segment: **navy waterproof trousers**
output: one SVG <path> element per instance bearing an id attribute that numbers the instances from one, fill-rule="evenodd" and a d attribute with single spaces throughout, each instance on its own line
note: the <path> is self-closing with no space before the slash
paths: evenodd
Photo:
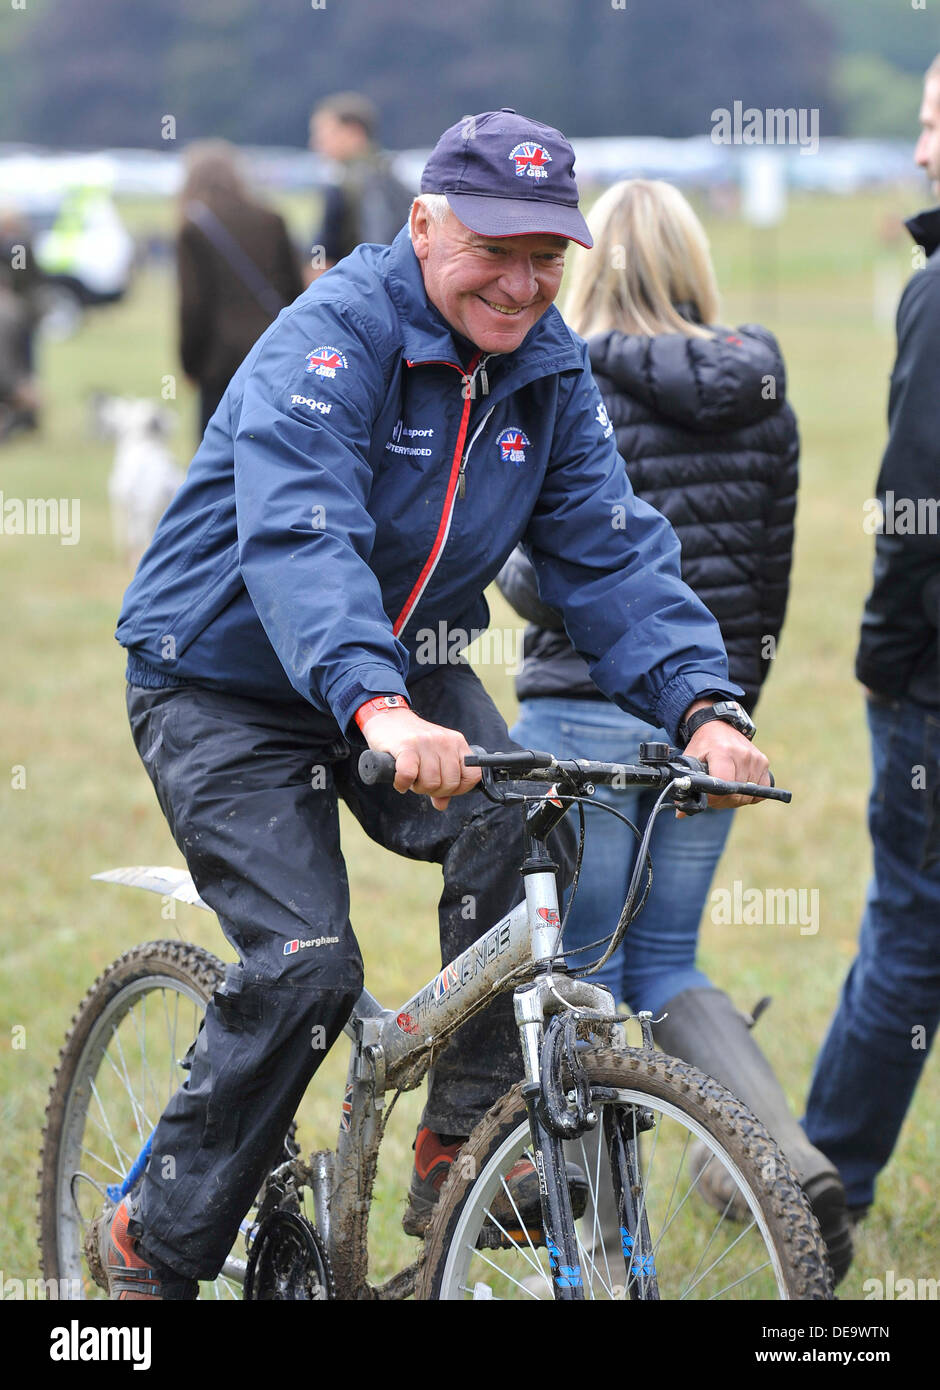
<path id="1" fill-rule="evenodd" d="M 339 841 L 338 798 L 342 798 L 374 841 L 410 858 L 441 863 L 444 879 L 438 914 L 443 965 L 523 898 L 521 817 L 518 807 L 495 806 L 476 788 L 437 812 L 425 796 L 361 784 L 356 765 L 364 742 L 341 738 L 335 722 L 299 700 L 290 706 L 189 686 L 153 690 L 129 685 L 126 698 L 133 736 L 173 835 L 204 901 L 217 913 L 223 932 L 240 955 L 207 1007 L 204 1026 L 189 1055 L 190 1073 L 157 1124 L 151 1159 L 141 1184 L 141 1252 L 192 1278 L 211 1279 L 218 1273 L 266 1173 L 278 1159 L 292 1117 L 317 1066 L 340 1032 L 363 985 L 362 959 L 349 919 L 348 881 Z M 523 1072 L 510 995 L 505 995 L 462 1028 L 432 1067 L 423 1122 L 437 1133 L 465 1135 Z M 469 665 L 458 663 L 434 669 L 409 688 L 413 707 L 422 718 L 463 732 L 470 743 L 492 750 L 516 747 L 501 716 Z M 562 890 L 573 868 L 575 834 L 565 821 L 552 838 Z M 324 1031 L 326 1048 L 310 1045 Z"/>

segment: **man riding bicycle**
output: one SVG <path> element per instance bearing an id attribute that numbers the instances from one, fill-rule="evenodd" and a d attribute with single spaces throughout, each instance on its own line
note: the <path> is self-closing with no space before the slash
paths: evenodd
<path id="1" fill-rule="evenodd" d="M 489 622 L 483 591 L 520 540 L 531 554 L 544 600 L 557 606 L 598 687 L 623 707 L 664 727 L 721 778 L 767 783 L 767 761 L 749 740 L 754 728 L 737 705 L 717 624 L 679 577 L 677 540 L 665 518 L 634 497 L 585 354 L 554 308 L 568 240 L 592 244 L 579 207 L 572 148 L 559 132 L 507 109 L 466 118 L 443 134 L 428 161 L 409 220 L 390 248 L 362 245 L 280 314 L 237 371 L 126 595 L 116 637 L 128 650 L 128 709 L 135 742 L 195 883 L 240 956 L 209 1004 L 184 1085 L 161 1116 L 139 1193 L 121 1203 L 101 1237 L 113 1298 L 189 1298 L 219 1270 L 316 1068 L 339 1033 L 362 986 L 362 960 L 349 922 L 346 872 L 339 844 L 337 800 L 341 795 L 372 838 L 403 855 L 442 864 L 441 947 L 446 961 L 522 899 L 517 816 L 472 792 L 481 774 L 461 764 L 470 744 L 512 748 L 505 723 L 458 649 Z M 405 1229 L 420 1235 L 457 1149 L 486 1110 L 523 1073 L 510 996 L 466 1024 L 431 1067 Z M 363 788 L 355 764 L 363 745 L 396 756 L 396 787 Z M 571 872 L 573 837 L 557 835 L 563 887 Z"/>

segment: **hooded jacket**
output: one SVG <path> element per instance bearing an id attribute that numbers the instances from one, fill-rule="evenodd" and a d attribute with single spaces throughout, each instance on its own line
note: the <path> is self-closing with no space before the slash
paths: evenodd
<path id="1" fill-rule="evenodd" d="M 888 410 L 889 436 L 875 490 L 881 513 L 867 512 L 866 523 L 873 516 L 881 523 L 876 535 L 873 587 L 866 601 L 855 670 L 861 683 L 884 696 L 908 698 L 931 709 L 940 708 L 940 514 L 940 409 L 937 386 L 940 344 L 940 211 L 937 207 L 907 221 L 906 226 L 928 255 L 926 267 L 913 275 L 902 294 L 897 313 L 897 354 L 891 378 Z"/>
<path id="2" fill-rule="evenodd" d="M 785 368 L 774 336 L 761 326 L 747 325 L 733 331 L 717 327 L 711 340 L 675 334 L 652 336 L 608 332 L 589 340 L 591 364 L 615 433 L 616 444 L 636 492 L 670 519 L 682 546 L 682 576 L 718 620 L 729 659 L 730 675 L 746 691 L 742 703 L 753 710 L 775 651 L 787 604 L 798 472 L 799 439 L 795 418 L 786 400 Z M 499 588 L 530 625 L 525 634 L 524 665 L 515 685 L 519 699 L 552 695 L 574 698 L 602 698 L 584 663 L 565 636 L 560 616 L 539 599 L 534 572 L 521 551 L 515 552 L 498 578 Z"/>
<path id="3" fill-rule="evenodd" d="M 543 596 L 563 613 L 571 636 L 599 687 L 619 704 L 672 730 L 695 697 L 711 691 L 736 695 L 716 623 L 680 578 L 676 534 L 660 514 L 634 496 L 589 368 L 586 346 L 551 307 L 513 353 L 487 357 L 455 335 L 426 296 L 420 267 L 405 227 L 389 249 L 366 244 L 314 283 L 262 336 L 235 375 L 125 596 L 115 636 L 129 651 L 127 679 L 144 687 L 189 682 L 271 700 L 307 700 L 345 732 L 357 707 L 373 695 L 407 693 L 406 683 L 447 662 L 489 622 L 484 590 L 521 540 L 533 562 Z"/>

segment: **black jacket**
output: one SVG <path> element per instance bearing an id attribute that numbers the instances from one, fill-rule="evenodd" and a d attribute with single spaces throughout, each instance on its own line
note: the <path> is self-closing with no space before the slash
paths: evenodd
<path id="1" fill-rule="evenodd" d="M 940 207 L 918 215 L 905 224 L 928 255 L 927 265 L 910 279 L 902 295 L 897 314 L 897 355 L 891 379 L 888 410 L 889 436 L 875 490 L 883 511 L 883 529 L 876 534 L 873 587 L 865 606 L 855 672 L 864 685 L 886 696 L 904 697 L 934 709 L 940 707 L 940 665 L 938 661 L 938 627 L 940 623 L 940 366 L 940 214 Z"/>
<path id="2" fill-rule="evenodd" d="M 782 626 L 788 595 L 800 443 L 795 418 L 785 399 L 785 368 L 774 336 L 763 327 L 748 325 L 733 331 L 718 328 L 712 340 L 675 334 L 651 337 L 611 332 L 589 340 L 592 366 L 634 491 L 671 520 L 682 545 L 682 576 L 718 619 L 728 654 L 731 679 L 746 689 L 742 703 L 753 710 Z M 602 698 L 568 639 L 558 614 L 540 603 L 532 567 L 520 548 L 514 551 L 497 581 L 505 597 L 529 623 L 525 635 L 523 668 L 516 682 L 517 697 L 549 696 Z"/>

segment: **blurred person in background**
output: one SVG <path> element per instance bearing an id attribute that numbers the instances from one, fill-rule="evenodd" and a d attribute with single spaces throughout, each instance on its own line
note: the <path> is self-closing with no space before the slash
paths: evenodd
<path id="1" fill-rule="evenodd" d="M 864 689 L 874 771 L 868 814 L 874 864 L 856 954 L 816 1065 L 804 1123 L 810 1138 L 840 1167 L 852 1216 L 860 1220 L 874 1199 L 875 1179 L 890 1157 L 937 1030 L 940 1011 L 940 537 L 938 531 L 940 484 L 940 398 L 937 390 L 940 344 L 940 206 L 910 219 L 905 225 L 929 259 L 904 288 L 897 314 L 897 354 L 891 379 L 888 409 L 889 436 L 876 486 L 877 521 L 873 586 L 865 604 L 855 672 Z M 940 196 L 940 54 L 926 73 L 915 162 L 925 171 L 935 196 Z"/>
<path id="2" fill-rule="evenodd" d="M 575 250 L 565 320 L 588 341 L 592 368 L 604 401 L 602 421 L 613 435 L 635 492 L 669 518 L 680 540 L 682 577 L 717 618 L 728 654 L 730 678 L 744 688 L 737 727 L 747 734 L 787 606 L 800 443 L 794 414 L 785 398 L 785 367 L 775 338 L 763 327 L 718 328 L 718 290 L 704 230 L 681 192 L 663 181 L 631 180 L 613 185 L 598 201 L 587 218 L 595 243 L 593 252 Z M 668 1017 L 654 1029 L 661 1046 L 720 1080 L 761 1118 L 790 1159 L 822 1225 L 834 1269 L 841 1278 L 851 1260 L 851 1241 L 842 1186 L 833 1164 L 806 1139 L 767 1060 L 752 1038 L 748 1020 L 696 965 L 698 929 L 714 873 L 731 827 L 734 811 L 710 808 L 690 818 L 659 816 L 650 846 L 654 875 L 649 899 L 624 941 L 596 977 L 622 1003 Z M 625 712 L 599 692 L 565 631 L 561 615 L 540 601 L 533 568 L 520 547 L 513 553 L 497 581 L 505 597 L 527 621 L 523 667 L 516 684 L 521 716 L 510 733 L 516 743 L 560 756 L 637 763 L 641 741 L 671 742 L 667 732 Z M 589 945 L 614 929 L 626 898 L 638 843 L 626 826 L 607 812 L 587 806 L 584 868 L 565 934 L 567 959 L 577 968 L 599 958 L 605 947 Z M 597 787 L 595 795 L 643 828 L 658 792 Z M 701 1179 L 704 1192 L 719 1181 L 709 1170 Z M 730 1192 L 712 1191 L 714 1204 L 724 1207 Z"/>
<path id="3" fill-rule="evenodd" d="M 39 399 L 36 378 L 34 337 L 40 314 L 40 292 L 43 276 L 36 263 L 28 224 L 14 208 L 0 208 L 0 440 L 20 430 L 37 428 Z"/>
<path id="4" fill-rule="evenodd" d="M 186 150 L 184 182 L 180 197 L 180 223 L 177 241 L 179 292 L 180 353 L 185 374 L 198 385 L 200 396 L 200 431 L 202 435 L 231 378 L 251 347 L 284 307 L 304 290 L 297 258 L 282 217 L 259 203 L 248 189 L 235 148 L 220 139 L 193 144 Z"/>
<path id="5" fill-rule="evenodd" d="M 337 180 L 327 186 L 321 222 L 313 238 L 314 257 L 306 273 L 308 283 L 354 250 L 361 243 L 390 244 L 408 218 L 413 195 L 392 172 L 388 158 L 375 143 L 379 117 L 371 100 L 356 92 L 342 92 L 320 101 L 310 117 L 309 147 L 336 165 Z"/>

